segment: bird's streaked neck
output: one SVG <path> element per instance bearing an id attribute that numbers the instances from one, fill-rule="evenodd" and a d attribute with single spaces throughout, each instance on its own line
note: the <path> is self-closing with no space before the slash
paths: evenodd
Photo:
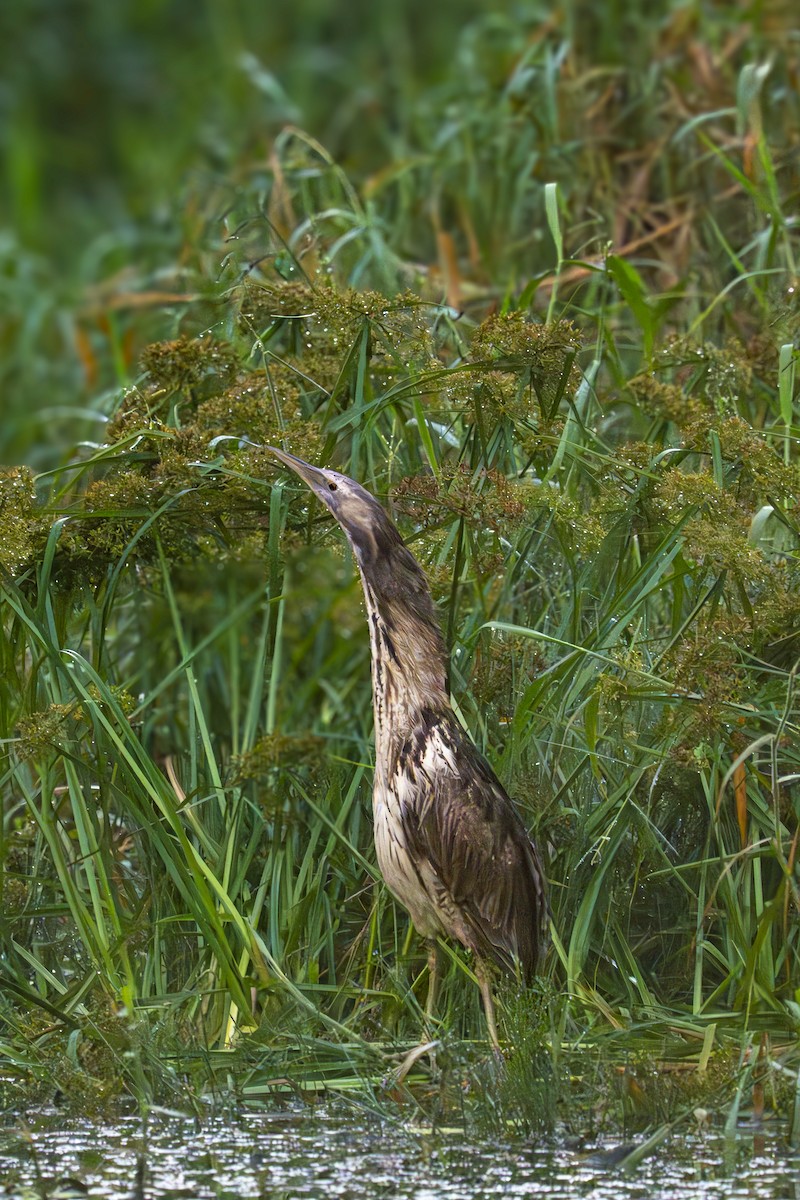
<path id="1" fill-rule="evenodd" d="M 359 563 L 366 604 L 372 655 L 373 700 L 377 767 L 387 763 L 393 746 L 404 741 L 418 724 L 422 710 L 451 711 L 447 685 L 447 656 L 435 609 L 424 574 L 409 552 L 402 546 L 402 561 L 388 563 L 386 572 L 370 572 L 365 564 Z M 384 579 L 391 580 L 390 587 L 381 586 Z"/>

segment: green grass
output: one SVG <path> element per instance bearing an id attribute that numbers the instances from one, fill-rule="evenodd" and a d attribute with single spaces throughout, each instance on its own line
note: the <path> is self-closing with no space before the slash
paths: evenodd
<path id="1" fill-rule="evenodd" d="M 17 408 L 20 449 L 51 419 L 55 440 L 1 476 L 0 786 L 3 791 L 0 1037 L 6 1104 L 59 1089 L 84 1107 L 125 1090 L 141 1102 L 196 1104 L 204 1091 L 261 1100 L 290 1089 L 355 1088 L 375 1097 L 421 1029 L 426 955 L 376 875 L 369 808 L 372 756 L 368 641 L 357 579 L 338 530 L 262 449 L 270 442 L 353 475 L 387 502 L 430 578 L 452 654 L 451 685 L 459 713 L 508 786 L 542 849 L 551 886 L 554 938 L 542 983 L 526 998 L 500 991 L 510 1063 L 499 1083 L 483 1060 L 481 1011 L 467 956 L 453 949 L 442 993 L 439 1082 L 418 1069 L 416 1097 L 426 1111 L 537 1130 L 601 1092 L 615 1115 L 661 1128 L 702 1100 L 733 1114 L 767 1072 L 797 1137 L 798 923 L 798 638 L 797 199 L 796 46 L 767 59 L 736 40 L 736 26 L 691 8 L 693 56 L 676 40 L 680 18 L 636 29 L 663 45 L 648 74 L 593 55 L 576 27 L 528 29 L 495 16 L 466 27 L 447 78 L 402 105 L 402 131 L 382 167 L 348 173 L 316 138 L 293 127 L 276 136 L 270 158 L 246 158 L 185 207 L 182 260 L 97 295 L 81 350 L 99 391 L 90 399 L 41 339 L 65 299 L 31 253 L 5 290 L 20 323 L 10 341 L 22 370 L 75 400 L 44 419 Z M 601 1064 L 677 1062 L 691 1070 L 615 1094 Z M 465 1071 L 485 1084 L 468 1103 L 459 1098 Z"/>

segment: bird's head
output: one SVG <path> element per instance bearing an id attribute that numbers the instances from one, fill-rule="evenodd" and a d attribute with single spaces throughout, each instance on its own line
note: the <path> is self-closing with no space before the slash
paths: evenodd
<path id="1" fill-rule="evenodd" d="M 402 547 L 402 539 L 384 510 L 371 494 L 356 481 L 337 471 L 316 467 L 286 452 L 273 447 L 267 447 L 273 455 L 294 471 L 328 509 L 347 535 L 362 566 L 367 566 L 383 555 L 390 554 L 398 545 Z"/>
<path id="2" fill-rule="evenodd" d="M 284 451 L 269 446 L 271 453 L 299 476 L 331 513 L 344 531 L 353 549 L 362 579 L 367 605 L 372 613 L 378 612 L 391 648 L 387 652 L 395 665 L 404 664 L 405 686 L 414 679 L 429 703 L 433 697 L 448 706 L 444 645 L 427 579 L 386 512 L 370 493 L 354 480 L 334 470 L 316 467 Z"/>

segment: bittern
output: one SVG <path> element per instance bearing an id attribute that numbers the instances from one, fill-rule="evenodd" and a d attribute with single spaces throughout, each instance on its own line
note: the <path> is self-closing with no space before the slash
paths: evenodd
<path id="1" fill-rule="evenodd" d="M 371 643 L 375 752 L 373 801 L 374 833 L 378 865 L 389 889 L 407 910 L 418 933 L 430 941 L 430 972 L 426 1015 L 432 1015 L 437 983 L 436 937 L 445 934 L 473 952 L 491 1043 L 499 1047 L 488 963 L 495 963 L 530 980 L 540 962 L 547 929 L 546 884 L 538 854 L 516 809 L 492 769 L 457 722 L 448 692 L 446 650 L 426 576 L 384 509 L 358 482 L 334 470 L 317 468 L 288 453 L 270 447 L 276 457 L 294 471 L 331 512 L 351 544 L 363 585 Z"/>

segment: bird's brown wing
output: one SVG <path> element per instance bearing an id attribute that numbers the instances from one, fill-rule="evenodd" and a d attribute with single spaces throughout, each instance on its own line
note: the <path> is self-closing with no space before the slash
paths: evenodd
<path id="1" fill-rule="evenodd" d="M 544 947 L 548 917 L 545 878 L 535 848 L 516 810 L 488 763 L 452 722 L 439 732 L 446 738 L 449 762 L 420 764 L 417 770 L 416 801 L 405 816 L 407 844 L 429 888 L 433 890 L 432 900 L 437 904 L 446 929 L 477 953 L 511 969 L 517 959 L 527 979 L 535 973 Z M 447 920 L 447 912 L 459 914 L 467 939 L 459 932 L 457 919 Z"/>

